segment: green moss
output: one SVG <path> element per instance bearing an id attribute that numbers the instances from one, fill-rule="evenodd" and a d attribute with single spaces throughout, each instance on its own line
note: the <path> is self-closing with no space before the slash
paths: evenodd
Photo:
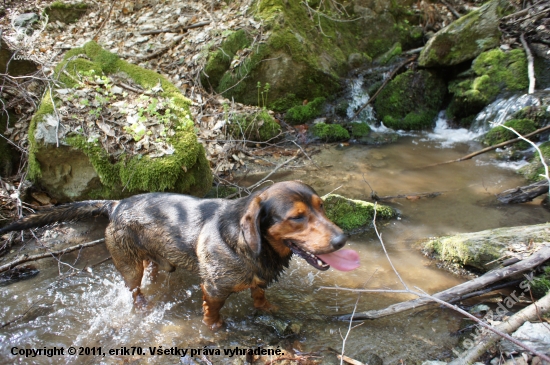
<path id="1" fill-rule="evenodd" d="M 540 157 L 538 153 L 535 153 L 528 165 L 525 166 L 520 169 L 520 173 L 525 176 L 529 180 L 535 182 L 540 180 L 545 179 L 545 169 L 540 160 Z M 550 165 L 550 142 L 545 142 L 538 146 L 544 158 L 547 165 Z"/>
<path id="2" fill-rule="evenodd" d="M 48 6 L 44 9 L 44 13 L 48 16 L 48 20 L 50 23 L 58 21 L 64 23 L 74 23 L 78 21 L 86 12 L 88 8 L 87 4 L 83 2 L 73 4 L 71 3 L 66 3 L 59 1 L 55 1 Z"/>
<path id="3" fill-rule="evenodd" d="M 376 59 L 377 62 L 383 65 L 391 62 L 402 53 L 402 48 L 401 43 L 397 42 L 385 53 Z"/>
<path id="4" fill-rule="evenodd" d="M 268 108 L 274 111 L 281 112 L 285 112 L 289 109 L 295 106 L 302 105 L 302 100 L 298 99 L 294 93 L 289 93 L 285 95 L 286 96 L 280 98 L 273 102 L 268 104 Z"/>
<path id="5" fill-rule="evenodd" d="M 453 94 L 453 98 L 447 110 L 448 116 L 455 119 L 460 120 L 464 118 L 469 118 L 480 111 L 487 105 L 496 99 L 499 94 L 504 91 L 511 91 L 522 90 L 528 87 L 527 64 L 525 53 L 521 50 L 517 49 L 508 52 L 504 52 L 499 49 L 494 49 L 489 51 L 481 53 L 472 63 L 472 67 L 475 77 L 455 80 L 449 84 L 449 92 Z"/>
<path id="6" fill-rule="evenodd" d="M 250 115 L 246 114 L 236 115 L 231 121 L 229 128 L 230 132 L 235 139 L 245 139 L 251 141 L 267 141 L 273 139 L 281 133 L 281 127 L 267 111 L 266 109 Z"/>
<path id="7" fill-rule="evenodd" d="M 535 279 L 532 283 L 531 287 L 533 294 L 536 298 L 540 298 L 546 295 L 550 290 L 550 266 L 545 266 L 542 274 L 535 277 Z"/>
<path id="8" fill-rule="evenodd" d="M 327 142 L 345 141 L 350 139 L 349 132 L 345 128 L 338 124 L 334 124 L 316 123 L 310 130 L 312 134 L 316 137 L 321 139 Z"/>
<path id="9" fill-rule="evenodd" d="M 302 124 L 318 116 L 322 113 L 323 107 L 326 99 L 323 97 L 319 97 L 305 105 L 301 105 L 295 106 L 289 109 L 284 117 L 292 124 Z"/>
<path id="10" fill-rule="evenodd" d="M 162 76 L 152 71 L 144 69 L 121 60 L 115 55 L 104 50 L 94 42 L 89 42 L 83 47 L 69 51 L 62 62 L 54 70 L 60 81 L 70 87 L 76 85 L 80 72 L 92 72 L 98 75 L 121 71 L 145 89 L 149 89 L 160 84 L 162 91 L 159 96 L 169 98 L 178 108 L 174 112 L 178 117 L 173 126 L 174 135 L 166 138 L 166 142 L 174 147 L 174 153 L 158 158 L 139 155 L 130 156 L 124 155 L 114 158 L 107 153 L 99 142 L 90 142 L 84 135 L 71 134 L 63 142 L 83 152 L 89 159 L 103 185 L 88 195 L 92 198 L 114 198 L 138 192 L 157 191 L 173 191 L 204 195 L 211 187 L 212 177 L 203 146 L 198 143 L 194 130 L 194 126 L 189 109 L 190 101 L 181 94 L 176 87 Z M 39 180 L 41 176 L 40 164 L 35 157 L 40 151 L 34 136 L 37 124 L 43 120 L 45 116 L 54 112 L 49 92 L 43 99 L 39 109 L 33 117 L 29 131 L 30 150 L 29 159 L 29 178 Z M 65 70 L 70 76 L 59 71 Z"/>
<path id="11" fill-rule="evenodd" d="M 371 129 L 368 124 L 364 123 L 351 123 L 351 136 L 354 138 L 359 138 L 367 136 L 370 133 Z"/>
<path id="12" fill-rule="evenodd" d="M 434 74 L 425 70 L 418 71 L 408 71 L 399 75 L 386 86 L 381 92 L 376 100 L 374 105 L 376 113 L 386 126 L 396 129 L 421 129 L 432 125 L 435 117 L 442 105 L 445 95 L 446 88 L 445 83 Z"/>
<path id="13" fill-rule="evenodd" d="M 374 216 L 375 204 L 360 200 L 348 199 L 342 196 L 335 194 L 330 194 L 323 197 L 325 210 L 327 217 L 341 228 L 347 233 L 354 232 L 371 227 Z M 376 204 L 377 221 L 380 220 L 390 219 L 396 216 L 396 211 L 392 208 L 387 206 Z"/>
<path id="14" fill-rule="evenodd" d="M 517 138 L 517 135 L 511 131 L 501 126 L 498 126 L 493 128 L 485 135 L 484 140 L 484 144 L 490 146 L 498 144 L 512 139 Z M 529 119 L 514 119 L 504 123 L 505 126 L 512 128 L 516 131 L 522 135 L 530 133 L 536 130 L 536 127 L 533 121 Z M 528 143 L 524 141 L 521 141 L 514 144 L 513 147 L 521 150 L 525 149 L 529 147 Z"/>

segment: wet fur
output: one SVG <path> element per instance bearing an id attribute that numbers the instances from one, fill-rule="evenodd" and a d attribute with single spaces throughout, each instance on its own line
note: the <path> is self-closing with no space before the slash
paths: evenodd
<path id="1" fill-rule="evenodd" d="M 142 307 L 147 303 L 140 290 L 145 265 L 152 262 L 154 270 L 159 269 L 171 272 L 178 267 L 183 267 L 200 275 L 202 279 L 204 322 L 214 328 L 221 326 L 222 320 L 219 312 L 229 294 L 250 288 L 255 308 L 269 310 L 271 306 L 265 297 L 264 290 L 288 267 L 292 254 L 287 242 L 295 243 L 303 250 L 316 254 L 329 253 L 341 248 L 346 241 L 343 232 L 324 215 L 321 200 L 312 188 L 300 182 L 285 182 L 275 184 L 264 190 L 247 197 L 235 200 L 215 199 L 201 199 L 185 195 L 168 193 L 153 193 L 137 195 L 120 201 L 84 201 L 65 205 L 32 215 L 1 229 L 0 233 L 47 225 L 51 223 L 89 218 L 101 215 L 107 216 L 110 222 L 105 231 L 106 245 L 112 256 L 116 268 L 121 272 L 126 284 L 133 293 L 135 306 Z"/>

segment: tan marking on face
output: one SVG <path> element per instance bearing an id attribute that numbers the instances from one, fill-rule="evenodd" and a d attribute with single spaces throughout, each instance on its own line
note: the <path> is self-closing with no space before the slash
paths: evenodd
<path id="1" fill-rule="evenodd" d="M 343 232 L 337 226 L 326 217 L 322 209 L 322 200 L 317 195 L 313 195 L 311 199 L 312 209 L 306 204 L 302 202 L 296 202 L 285 217 L 285 219 L 269 228 L 267 237 L 269 242 L 279 255 L 284 256 L 290 253 L 290 249 L 284 244 L 284 240 L 290 240 L 304 250 L 316 254 L 329 253 L 335 251 L 330 243 L 333 236 Z M 306 215 L 306 218 L 302 221 L 297 221 L 290 218 Z"/>

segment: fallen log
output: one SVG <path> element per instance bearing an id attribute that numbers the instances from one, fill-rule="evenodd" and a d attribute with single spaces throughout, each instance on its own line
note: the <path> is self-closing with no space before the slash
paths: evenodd
<path id="1" fill-rule="evenodd" d="M 512 204 L 528 202 L 539 196 L 549 192 L 549 185 L 548 180 L 543 180 L 529 185 L 506 190 L 500 193 L 496 196 L 498 200 L 502 203 L 508 204 Z"/>
<path id="2" fill-rule="evenodd" d="M 550 246 L 545 246 L 529 257 L 511 266 L 491 271 L 482 276 L 433 295 L 434 297 L 447 302 L 452 302 L 464 295 L 473 291 L 479 290 L 489 285 L 515 275 L 520 274 L 533 268 L 541 264 L 550 258 Z M 427 305 L 434 301 L 429 298 L 419 298 L 412 300 L 394 304 L 380 310 L 372 310 L 350 314 L 336 316 L 336 319 L 344 321 L 375 319 L 395 314 Z M 353 291 L 362 292 L 358 289 Z"/>

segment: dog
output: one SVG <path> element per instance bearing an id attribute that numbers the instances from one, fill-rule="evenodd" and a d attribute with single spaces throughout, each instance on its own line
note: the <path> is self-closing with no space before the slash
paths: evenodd
<path id="1" fill-rule="evenodd" d="M 137 195 L 119 201 L 109 200 L 81 201 L 60 206 L 28 216 L 1 229 L 0 234 L 7 232 L 42 226 L 53 223 L 90 218 L 103 215 L 110 219 L 105 234 L 105 242 L 115 266 L 132 292 L 135 308 L 146 308 L 147 302 L 140 289 L 145 266 L 152 265 L 154 271 L 161 270 L 172 272 L 178 267 L 182 267 L 200 275 L 203 295 L 203 322 L 215 330 L 223 325 L 220 310 L 231 293 L 250 289 L 254 308 L 269 311 L 273 308 L 264 295 L 266 287 L 276 280 L 288 265 L 293 254 L 303 259 L 318 270 L 328 270 L 330 266 L 343 271 L 353 270 L 359 266 L 358 254 L 352 250 L 339 250 L 346 244 L 347 237 L 340 228 L 328 219 L 324 212 L 322 200 L 310 186 L 298 181 L 288 181 L 276 183 L 247 197 L 234 200 L 222 199 L 203 199 L 175 193 L 149 193 Z"/>

